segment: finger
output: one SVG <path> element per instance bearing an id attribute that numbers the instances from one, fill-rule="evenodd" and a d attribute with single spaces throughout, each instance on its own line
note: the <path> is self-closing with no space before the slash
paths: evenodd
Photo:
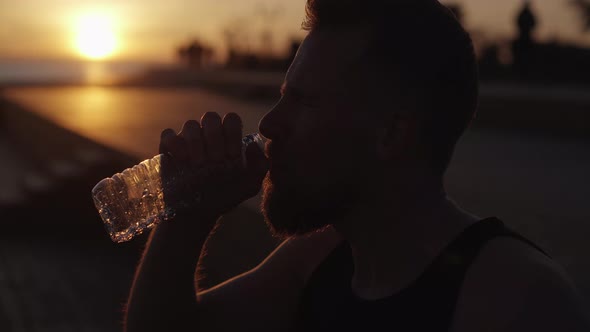
<path id="1" fill-rule="evenodd" d="M 222 162 L 225 158 L 225 148 L 221 117 L 216 112 L 207 112 L 202 116 L 201 121 L 207 161 L 218 163 Z"/>
<path id="2" fill-rule="evenodd" d="M 194 120 L 190 120 L 185 122 L 179 135 L 185 140 L 187 148 L 188 158 L 191 165 L 196 166 L 200 166 L 204 164 L 205 158 L 205 154 L 202 135 L 202 130 L 201 126 L 198 121 Z"/>
<path id="3" fill-rule="evenodd" d="M 159 153 L 162 154 L 167 154 L 170 152 L 169 149 L 170 141 L 172 136 L 176 136 L 176 132 L 172 129 L 171 128 L 167 128 L 161 132 L 161 135 L 159 147 Z"/>
<path id="4" fill-rule="evenodd" d="M 161 136 L 160 147 L 160 153 L 165 153 L 170 155 L 177 161 L 182 162 L 188 160 L 188 155 L 186 149 L 186 143 L 183 138 L 180 137 L 175 134 L 174 130 L 170 129 L 167 129 L 162 132 Z"/>
<path id="5" fill-rule="evenodd" d="M 242 129 L 243 127 L 241 118 L 235 113 L 229 113 L 224 116 L 223 121 L 223 129 L 225 141 L 225 152 L 228 159 L 233 160 L 240 159 L 242 150 Z"/>

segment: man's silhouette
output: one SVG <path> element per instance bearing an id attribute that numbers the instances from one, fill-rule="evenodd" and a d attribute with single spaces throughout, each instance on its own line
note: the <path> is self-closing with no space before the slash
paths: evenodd
<path id="1" fill-rule="evenodd" d="M 206 113 L 199 121 L 187 121 L 178 135 L 171 128 L 162 133 L 161 152 L 170 154 L 179 165 L 189 165 L 203 172 L 202 181 L 190 180 L 202 198 L 200 205 L 179 212 L 175 219 L 158 225 L 152 233 L 135 278 L 126 313 L 127 331 L 169 330 L 200 331 L 345 331 L 589 331 L 585 310 L 573 283 L 550 257 L 525 238 L 509 230 L 497 217 L 480 218 L 461 209 L 445 192 L 443 181 L 455 144 L 473 118 L 477 106 L 478 82 L 475 56 L 469 36 L 447 9 L 434 0 L 390 1 L 307 0 L 304 28 L 309 31 L 287 74 L 282 89 L 282 98 L 259 124 L 260 133 L 267 137 L 266 156 L 253 144 L 246 150 L 247 166 L 241 166 L 241 119 L 231 112 L 222 119 L 216 113 Z M 196 292 L 194 276 L 204 242 L 219 216 L 256 194 L 264 184 L 263 213 L 272 231 L 286 240 L 254 269 L 207 290 Z"/>

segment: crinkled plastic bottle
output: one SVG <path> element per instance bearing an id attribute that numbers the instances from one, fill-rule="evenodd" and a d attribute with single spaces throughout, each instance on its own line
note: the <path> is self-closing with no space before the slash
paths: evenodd
<path id="1" fill-rule="evenodd" d="M 168 193 L 178 190 L 185 190 L 186 181 L 184 181 L 185 174 L 179 170 L 165 177 L 167 182 L 163 183 L 161 174 L 162 164 L 168 156 L 160 154 L 101 181 L 92 189 L 92 197 L 95 205 L 104 223 L 106 229 L 113 241 L 119 243 L 128 241 L 161 222 L 172 218 L 178 210 L 189 205 L 198 204 L 198 197 L 191 201 L 177 201 L 171 204 L 164 201 L 164 189 Z M 261 149 L 265 149 L 261 134 L 256 133 L 245 136 L 242 140 L 242 159 L 245 164 L 245 151 L 247 146 L 252 143 L 257 143 Z"/>

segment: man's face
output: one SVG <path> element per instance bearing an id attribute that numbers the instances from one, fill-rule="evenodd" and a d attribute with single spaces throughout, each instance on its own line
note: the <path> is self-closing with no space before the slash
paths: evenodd
<path id="1" fill-rule="evenodd" d="M 305 233 L 333 224 L 346 215 L 359 199 L 375 162 L 374 143 L 374 118 L 366 110 L 361 91 L 365 93 L 368 88 L 363 89 L 363 83 L 354 78 L 359 77 L 356 65 L 366 45 L 363 30 L 330 30 L 312 31 L 303 42 L 286 76 L 282 91 L 284 95 L 275 106 L 260 122 L 260 132 L 270 140 L 266 147 L 271 163 L 271 168 L 264 183 L 263 202 L 263 211 L 266 220 L 275 234 L 281 236 Z"/>

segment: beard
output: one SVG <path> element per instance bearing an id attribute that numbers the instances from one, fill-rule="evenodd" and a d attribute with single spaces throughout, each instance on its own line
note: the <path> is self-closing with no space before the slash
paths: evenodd
<path id="1" fill-rule="evenodd" d="M 263 190 L 261 208 L 264 218 L 272 236 L 283 239 L 291 236 L 307 234 L 335 224 L 338 220 L 342 220 L 348 214 L 356 201 L 359 191 L 351 193 L 350 186 L 334 185 L 324 185 L 322 190 L 315 190 L 316 194 L 312 191 L 303 189 L 304 186 L 281 182 L 277 187 L 267 174 L 263 182 Z"/>

